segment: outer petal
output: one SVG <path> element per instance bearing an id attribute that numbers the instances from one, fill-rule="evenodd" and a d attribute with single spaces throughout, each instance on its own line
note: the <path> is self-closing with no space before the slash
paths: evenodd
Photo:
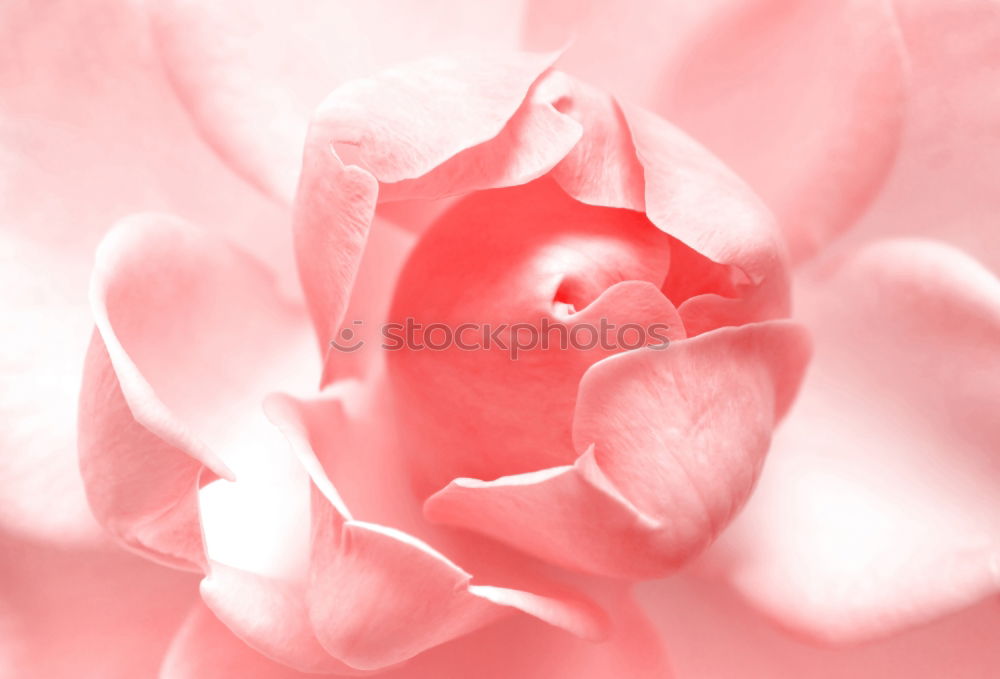
<path id="1" fill-rule="evenodd" d="M 790 403 L 807 360 L 808 345 L 800 329 L 784 322 L 768 323 L 720 330 L 672 343 L 667 349 L 643 349 L 613 356 L 592 366 L 581 382 L 573 428 L 574 443 L 584 453 L 573 466 L 483 482 L 459 479 L 426 501 L 425 512 L 433 520 L 477 530 L 563 566 L 606 575 L 640 577 L 663 573 L 687 560 L 710 542 L 747 498 L 768 447 L 772 427 Z"/>
<path id="2" fill-rule="evenodd" d="M 138 3 L 110 1 L 36 3 L 12 0 L 0 7 L 0 255 L 0 324 L 5 334 L 0 370 L 0 522 L 5 530 L 38 539 L 94 544 L 101 532 L 89 511 L 79 474 L 75 440 L 77 403 L 83 362 L 93 323 L 87 303 L 87 284 L 96 245 L 113 221 L 138 210 L 163 210 L 185 215 L 235 238 L 277 265 L 282 253 L 294 267 L 286 232 L 273 226 L 287 221 L 227 170 L 195 134 L 156 65 Z"/>
<path id="3" fill-rule="evenodd" d="M 746 179 L 775 212 L 794 258 L 804 258 L 852 225 L 878 191 L 893 161 L 902 129 L 906 79 L 904 52 L 891 0 L 849 0 L 845 2 L 812 2 L 808 0 L 755 0 L 749 3 L 731 3 L 692 40 L 690 52 L 664 77 L 664 99 L 655 109 L 695 135 Z"/>
<path id="4" fill-rule="evenodd" d="M 309 115 L 327 93 L 348 79 L 364 76 L 394 63 L 461 49 L 514 48 L 519 11 L 508 3 L 469 3 L 441 0 L 398 3 L 359 1 L 328 3 L 304 0 L 277 9 L 269 2 L 203 4 L 187 0 L 162 0 L 152 3 L 152 24 L 163 61 L 180 97 L 210 144 L 241 174 L 272 195 L 287 201 L 293 193 Z"/>
<path id="5" fill-rule="evenodd" d="M 940 244 L 916 241 L 888 241 L 872 245 L 848 258 L 833 275 L 804 284 L 802 312 L 818 340 L 816 361 L 798 402 L 778 435 L 768 468 L 748 507 L 720 542 L 712 561 L 748 599 L 784 625 L 815 638 L 841 643 L 892 633 L 971 604 L 997 592 L 1000 581 L 998 421 L 995 415 L 1000 364 L 1000 282 L 967 256 Z"/>
<path id="6" fill-rule="evenodd" d="M 1000 623 L 1000 602 L 988 601 L 942 620 L 894 635 L 886 639 L 845 648 L 821 648 L 792 637 L 771 625 L 730 590 L 715 582 L 680 574 L 669 579 L 641 584 L 635 595 L 654 622 L 661 637 L 670 640 L 671 660 L 677 676 L 704 679 L 773 679 L 777 677 L 807 677 L 811 679 L 882 679 L 886 677 L 905 677 L 909 679 L 982 679 L 996 675 L 1000 669 L 1000 649 L 995 642 L 995 631 Z"/>
<path id="7" fill-rule="evenodd" d="M 160 567 L 108 544 L 84 548 L 52 547 L 2 535 L 0 539 L 0 672 L 6 677 L 30 677 L 34 679 L 78 679 L 82 672 L 105 679 L 130 679 L 154 676 L 172 634 L 195 599 L 195 580 L 191 575 Z"/>
<path id="8" fill-rule="evenodd" d="M 311 370 L 302 313 L 279 300 L 271 278 L 253 261 L 171 217 L 148 215 L 129 218 L 110 234 L 99 251 L 91 292 L 92 306 L 97 328 L 88 358 L 80 402 L 80 462 L 91 505 L 97 518 L 128 546 L 173 565 L 204 569 L 196 494 L 203 467 L 221 476 L 232 476 L 228 467 L 246 464 L 254 425 L 249 404 L 262 397 L 261 384 L 294 383 Z"/>
<path id="9" fill-rule="evenodd" d="M 621 611 L 616 620 L 616 633 L 611 640 L 598 644 L 576 638 L 523 616 L 511 618 L 478 631 L 458 641 L 433 649 L 402 666 L 377 674 L 386 679 L 435 679 L 475 676 L 485 679 L 508 679 L 513 676 L 529 679 L 550 679 L 554 676 L 584 679 L 604 679 L 617 676 L 639 679 L 667 679 L 671 676 L 655 633 L 641 613 L 626 597 L 615 606 Z M 262 679 L 306 679 L 323 675 L 300 673 L 272 662 L 241 643 L 202 606 L 192 612 L 174 640 L 161 668 L 160 679 L 229 679 L 235 676 L 250 676 Z"/>
<path id="10" fill-rule="evenodd" d="M 912 66 L 912 92 L 907 112 L 907 124 L 899 156 L 881 196 L 856 229 L 859 238 L 920 235 L 942 240 L 972 253 L 995 273 L 1000 272 L 1000 243 L 996 238 L 1000 193 L 996 188 L 1000 169 L 1000 45 L 1000 4 L 992 0 L 897 0 L 897 11 Z"/>

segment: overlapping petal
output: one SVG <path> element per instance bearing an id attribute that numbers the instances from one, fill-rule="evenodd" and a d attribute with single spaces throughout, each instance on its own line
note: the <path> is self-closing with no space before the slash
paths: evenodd
<path id="1" fill-rule="evenodd" d="M 80 401 L 79 441 L 80 463 L 92 509 L 100 521 L 126 545 L 171 564 L 205 570 L 197 496 L 204 472 L 232 479 L 231 467 L 245 466 L 253 456 L 255 420 L 254 401 L 276 384 L 294 385 L 316 370 L 314 354 L 307 346 L 307 320 L 299 308 L 280 299 L 271 276 L 256 262 L 180 220 L 160 215 L 140 215 L 121 222 L 102 243 L 90 292 L 96 328 L 88 356 Z"/>
<path id="2" fill-rule="evenodd" d="M 283 395 L 268 400 L 268 414 L 282 430 L 313 480 L 312 545 L 308 579 L 297 593 L 299 622 L 307 621 L 323 650 L 350 667 L 368 671 L 394 666 L 447 641 L 458 638 L 518 610 L 583 638 L 598 638 L 606 634 L 604 616 L 584 600 L 547 596 L 507 587 L 471 583 L 474 577 L 422 540 L 395 527 L 355 519 L 331 481 L 313 447 L 335 439 L 338 456 L 352 456 L 356 452 L 342 449 L 358 442 L 349 435 L 339 401 L 301 403 Z"/>
<path id="3" fill-rule="evenodd" d="M 90 514 L 79 475 L 75 441 L 76 411 L 84 356 L 93 322 L 87 303 L 87 285 L 95 247 L 112 222 L 137 210 L 163 210 L 185 215 L 241 242 L 246 249 L 265 254 L 277 269 L 283 257 L 290 272 L 295 266 L 279 213 L 229 172 L 195 134 L 156 65 L 138 3 L 96 2 L 52 2 L 40 8 L 35 2 L 7 1 L 0 10 L 0 85 L 3 94 L 0 127 L 0 320 L 6 336 L 0 368 L 0 521 L 6 530 L 35 539 L 94 544 L 100 531 Z"/>
<path id="4" fill-rule="evenodd" d="M 519 9 L 509 3 L 468 3 L 445 0 L 429 2 L 347 2 L 327 3 L 303 0 L 278 8 L 267 2 L 206 4 L 184 0 L 160 0 L 150 3 L 153 30 L 163 62 L 179 96 L 205 138 L 235 170 L 274 197 L 290 203 L 297 182 L 299 162 L 311 113 L 329 92 L 349 79 L 367 76 L 392 64 L 439 54 L 475 49 L 511 49 L 516 47 Z"/>
<path id="5" fill-rule="evenodd" d="M 1000 582 L 998 528 L 997 385 L 1000 368 L 1000 281 L 969 257 L 945 245 L 923 240 L 880 241 L 844 258 L 834 270 L 803 283 L 801 312 L 816 337 L 816 359 L 799 399 L 776 440 L 765 474 L 746 510 L 723 537 L 711 560 L 745 597 L 783 625 L 808 636 L 834 642 L 846 642 L 886 635 L 959 609 L 996 594 Z"/>
<path id="6" fill-rule="evenodd" d="M 876 194 L 892 164 L 903 126 L 907 80 L 906 56 L 892 0 L 829 2 L 773 0 L 708 0 L 696 3 L 671 3 L 637 0 L 627 3 L 575 0 L 534 0 L 527 5 L 523 44 L 534 49 L 551 48 L 572 36 L 576 39 L 559 64 L 563 69 L 633 103 L 642 105 L 674 122 L 722 158 L 761 195 L 776 214 L 794 259 L 808 257 L 832 238 L 850 228 Z"/>
<path id="7" fill-rule="evenodd" d="M 672 570 L 707 546 L 748 497 L 768 447 L 771 429 L 792 400 L 808 356 L 808 342 L 799 328 L 780 321 L 733 328 L 722 329 L 671 343 L 670 347 L 641 349 L 610 357 L 590 367 L 581 382 L 574 416 L 573 439 L 580 456 L 574 465 L 484 482 L 460 478 L 427 500 L 424 511 L 433 520 L 477 530 L 560 565 L 589 572 L 622 577 L 650 577 Z"/>

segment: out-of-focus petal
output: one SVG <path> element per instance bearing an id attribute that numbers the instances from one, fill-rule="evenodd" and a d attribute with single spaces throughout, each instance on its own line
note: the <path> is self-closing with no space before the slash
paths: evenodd
<path id="1" fill-rule="evenodd" d="M 973 259 L 945 245 L 923 241 L 879 241 L 846 258 L 835 271 L 802 282 L 800 314 L 816 336 L 816 358 L 798 401 L 778 434 L 761 481 L 748 506 L 710 554 L 709 564 L 721 570 L 742 594 L 778 622 L 807 636 L 833 642 L 848 642 L 889 634 L 994 596 L 1000 586 L 1000 462 L 996 454 L 1000 436 L 996 414 L 1000 376 L 1000 282 Z"/>
<path id="2" fill-rule="evenodd" d="M 513 617 L 489 626 L 460 639 L 428 651 L 401 666 L 377 674 L 386 679 L 437 679 L 474 676 L 488 679 L 572 677 L 582 679 L 606 679 L 610 677 L 628 677 L 632 679 L 668 679 L 672 676 L 656 633 L 637 606 L 626 596 L 619 596 L 611 607 L 618 611 L 613 638 L 601 643 L 587 642 L 524 616 Z M 240 676 L 268 679 L 307 679 L 320 676 L 342 676 L 298 672 L 269 660 L 241 642 L 202 605 L 193 610 L 173 641 L 161 669 L 160 679 L 229 679 Z"/>
<path id="3" fill-rule="evenodd" d="M 792 401 L 808 357 L 808 343 L 801 329 L 787 322 L 769 322 L 736 328 L 726 328 L 672 343 L 669 347 L 640 349 L 607 358 L 591 367 L 581 381 L 573 424 L 573 440 L 581 456 L 572 467 L 556 468 L 488 482 L 458 479 L 428 500 L 424 509 L 430 519 L 479 531 L 559 565 L 605 575 L 643 578 L 671 570 L 698 553 L 718 534 L 749 495 L 769 444 L 771 429 Z"/>
<path id="4" fill-rule="evenodd" d="M 153 564 L 104 542 L 91 546 L 66 548 L 32 542 L 0 534 L 0 672 L 6 677 L 30 677 L 34 679 L 79 679 L 82 674 L 107 679 L 131 679 L 154 676 L 173 633 L 196 598 L 196 581 L 193 576 Z"/>
<path id="5" fill-rule="evenodd" d="M 1000 5 L 994 0 L 897 0 L 896 6 L 912 69 L 912 84 L 901 150 L 886 186 L 854 232 L 861 239 L 895 236 L 925 236 L 951 243 L 974 255 L 996 274 L 1000 272 L 1000 241 L 996 238 L 1000 208 L 1000 85 Z"/>
<path id="6" fill-rule="evenodd" d="M 257 262 L 179 220 L 163 215 L 141 215 L 124 220 L 107 237 L 99 250 L 91 290 L 92 307 L 97 327 L 88 356 L 80 402 L 79 434 L 80 462 L 91 507 L 100 522 L 128 546 L 167 563 L 203 570 L 205 566 L 197 499 L 203 469 L 231 479 L 232 469 L 255 467 L 256 431 L 267 426 L 258 406 L 266 390 L 281 383 L 296 388 L 315 367 L 315 354 L 309 350 L 306 317 L 299 308 L 280 300 L 272 278 Z"/>
<path id="7" fill-rule="evenodd" d="M 804 258 L 853 225 L 881 186 L 893 162 L 901 134 L 906 100 L 906 60 L 891 0 L 849 0 L 842 2 L 755 0 L 749 3 L 730 3 L 691 37 L 690 50 L 664 74 L 662 100 L 654 108 L 704 143 L 749 182 L 775 212 L 794 259 Z"/>
<path id="8" fill-rule="evenodd" d="M 278 265 L 283 257 L 294 275 L 284 216 L 235 177 L 197 137 L 155 62 L 138 3 L 112 1 L 39 3 L 13 0 L 0 8 L 0 217 L 0 320 L 5 336 L 0 368 L 0 522 L 10 532 L 45 540 L 92 544 L 100 532 L 88 509 L 79 473 L 75 441 L 76 411 L 82 368 L 93 321 L 85 298 L 94 250 L 109 225 L 124 215 L 143 210 L 167 210 L 208 225 Z"/>
<path id="9" fill-rule="evenodd" d="M 1000 622 L 1000 602 L 989 600 L 947 618 L 894 635 L 886 639 L 844 648 L 824 648 L 799 640 L 776 628 L 729 589 L 714 581 L 679 573 L 671 578 L 639 585 L 635 595 L 656 626 L 661 637 L 669 643 L 671 662 L 678 677 L 695 677 L 699 679 L 773 679 L 777 677 L 807 677 L 811 679 L 883 679 L 887 677 L 905 677 L 909 679 L 984 679 L 1000 673 L 1000 648 L 996 643 L 996 630 Z"/>
<path id="10" fill-rule="evenodd" d="M 150 3 L 154 36 L 172 83 L 205 138 L 240 174 L 275 197 L 290 202 L 295 186 L 310 113 L 331 90 L 349 79 L 365 76 L 392 64 L 438 54 L 468 50 L 513 49 L 516 45 L 520 8 L 505 2 L 469 3 L 453 0 L 418 0 L 401 3 L 363 0 L 331 3 L 302 0 L 277 8 L 267 1 L 203 3 L 187 0 L 160 0 Z"/>

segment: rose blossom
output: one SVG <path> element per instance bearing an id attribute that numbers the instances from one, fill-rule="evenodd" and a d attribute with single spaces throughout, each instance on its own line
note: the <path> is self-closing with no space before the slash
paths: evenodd
<path id="1" fill-rule="evenodd" d="M 79 293 L 91 249 L 48 228 L 11 232 L 16 271 L 59 270 L 44 288 L 17 272 L 13 311 L 42 369 L 23 370 L 4 444 L 46 453 L 35 465 L 4 458 L 5 573 L 0 661 L 48 677 L 76 669 L 60 653 L 35 658 L 33 648 L 56 642 L 102 676 L 144 676 L 158 663 L 162 677 L 275 676 L 383 670 L 383 676 L 667 676 L 661 642 L 679 676 L 712 676 L 731 656 L 741 676 L 883 676 L 901 650 L 910 676 L 935 676 L 934 649 L 957 643 L 968 651 L 947 672 L 978 677 L 992 663 L 962 626 L 991 624 L 989 607 L 862 651 L 817 656 L 764 628 L 725 595 L 720 579 L 780 626 L 811 640 L 846 642 L 889 636 L 974 603 L 996 589 L 994 421 L 999 285 L 990 270 L 988 158 L 995 136 L 996 6 L 986 2 L 706 3 L 702 6 L 578 7 L 555 0 L 528 4 L 521 44 L 543 50 L 564 43 L 569 16 L 577 36 L 558 67 L 620 94 L 618 100 L 553 68 L 546 54 L 448 57 L 414 62 L 372 75 L 384 64 L 447 49 L 512 44 L 499 11 L 475 11 L 481 28 L 414 30 L 426 13 L 468 22 L 474 15 L 343 6 L 287 31 L 274 10 L 150 2 L 151 49 L 99 48 L 46 67 L 92 112 L 53 108 L 6 69 L 14 159 L 6 210 L 26 225 L 81 220 L 96 232 L 136 208 L 104 237 L 91 275 L 90 310 L 53 315 L 36 305 Z M 496 351 L 331 352 L 327 343 L 358 320 L 368 333 L 382 320 L 512 323 L 543 317 L 580 327 L 606 319 L 671 327 L 669 348 L 530 351 L 516 361 Z M 200 599 L 178 624 L 198 582 L 99 548 L 81 507 L 55 405 L 72 397 L 79 342 L 92 317 L 96 323 L 80 396 L 80 462 L 93 514 L 122 545 L 160 563 L 201 574 Z M 198 145 L 135 55 L 154 48 L 198 130 L 227 164 L 274 200 L 267 203 L 233 179 Z M 76 157 L 129 158 L 136 145 L 113 115 L 144 121 L 136 140 L 155 160 L 115 182 L 51 170 Z M 15 5 L 13 26 L 30 26 L 11 53 L 28 61 L 62 29 L 57 13 L 41 20 Z M 72 614 L 71 605 L 130 590 L 157 602 L 139 625 L 127 607 L 99 605 Z M 85 16 L 94 30 L 146 35 L 130 7 Z M 87 90 L 88 72 L 110 65 L 140 86 Z M 794 281 L 797 318 L 814 336 L 815 354 L 801 393 L 792 403 L 807 354 L 802 326 L 787 321 Z M 625 582 L 671 574 L 721 537 L 690 570 L 630 595 Z M 285 259 L 292 238 L 260 223 L 292 224 L 300 286 Z M 987 267 L 941 241 L 882 237 L 898 233 L 939 237 L 970 249 Z M 61 185 L 64 203 L 32 199 L 33 187 Z M 746 510 L 775 423 L 790 406 Z M 131 654 L 107 648 L 109 633 L 135 639 Z M 57 415 L 51 427 L 32 435 L 39 412 Z M 659 623 L 661 640 L 632 601 L 637 598 Z M 678 123 L 736 171 L 731 171 L 671 123 Z M 65 605 L 43 602 L 35 579 Z M 84 632 L 74 620 L 106 620 Z"/>

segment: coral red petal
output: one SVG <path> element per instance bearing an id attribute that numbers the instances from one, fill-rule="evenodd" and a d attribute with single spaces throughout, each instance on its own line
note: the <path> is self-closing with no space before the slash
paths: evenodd
<path id="1" fill-rule="evenodd" d="M 714 549 L 710 560 L 746 598 L 780 623 L 809 637 L 832 642 L 851 642 L 890 634 L 995 596 L 1000 587 L 1000 464 L 996 453 L 1000 438 L 996 410 L 1000 372 L 1000 281 L 965 254 L 937 242 L 898 240 L 874 243 L 844 259 L 835 271 L 802 282 L 802 316 L 816 336 L 816 360 L 797 402 L 776 438 L 766 471 L 747 508 Z"/>
<path id="2" fill-rule="evenodd" d="M 791 402 L 808 358 L 808 343 L 800 327 L 786 322 L 770 322 L 735 328 L 726 328 L 672 343 L 669 347 L 642 349 L 613 356 L 593 365 L 581 381 L 572 433 L 577 449 L 585 451 L 574 465 L 485 482 L 459 479 L 426 501 L 425 511 L 430 519 L 479 531 L 558 564 L 593 573 L 623 577 L 648 577 L 669 571 L 694 556 L 720 532 L 749 495 L 769 444 L 771 428 Z"/>

